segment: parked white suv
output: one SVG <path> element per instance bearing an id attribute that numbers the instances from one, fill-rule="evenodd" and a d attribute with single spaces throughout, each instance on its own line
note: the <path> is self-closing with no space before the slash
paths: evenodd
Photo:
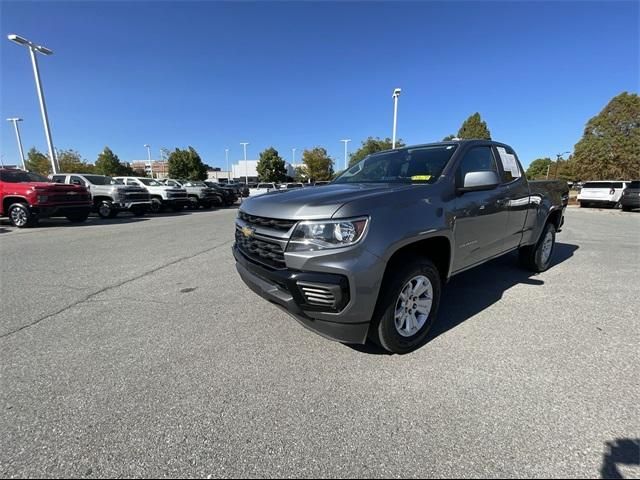
<path id="1" fill-rule="evenodd" d="M 126 185 L 131 185 L 140 186 L 148 190 L 151 198 L 151 204 L 150 211 L 154 213 L 158 213 L 162 211 L 164 207 L 168 207 L 177 212 L 183 210 L 190 202 L 185 189 L 172 187 L 165 185 L 154 179 L 146 177 L 115 177 L 115 179 Z"/>
<path id="2" fill-rule="evenodd" d="M 584 183 L 580 192 L 577 197 L 577 199 L 581 207 L 586 207 L 592 205 L 615 207 L 619 206 L 623 193 L 629 182 L 625 181 L 594 181 Z"/>
<path id="3" fill-rule="evenodd" d="M 259 183 L 256 188 L 250 188 L 249 193 L 250 197 L 270 192 L 270 191 L 279 190 L 279 186 L 274 183 Z"/>

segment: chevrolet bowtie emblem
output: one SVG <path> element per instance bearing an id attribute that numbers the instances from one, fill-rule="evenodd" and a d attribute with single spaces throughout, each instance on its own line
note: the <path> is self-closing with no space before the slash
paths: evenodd
<path id="1" fill-rule="evenodd" d="M 244 236 L 248 238 L 253 236 L 255 232 L 256 231 L 252 228 L 247 226 L 243 226 L 241 230 Z"/>

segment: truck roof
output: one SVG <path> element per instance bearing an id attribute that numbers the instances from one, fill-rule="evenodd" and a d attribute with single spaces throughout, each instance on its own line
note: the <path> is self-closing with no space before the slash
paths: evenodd
<path id="1" fill-rule="evenodd" d="M 472 144 L 485 145 L 490 144 L 495 146 L 499 146 L 507 148 L 513 148 L 509 145 L 494 140 L 474 139 L 456 139 L 454 140 L 443 141 L 437 142 L 433 142 L 421 144 L 408 145 L 403 147 L 397 148 L 394 150 L 404 150 L 422 147 L 444 145 L 468 145 Z M 390 149 L 384 150 L 384 152 L 392 150 Z"/>

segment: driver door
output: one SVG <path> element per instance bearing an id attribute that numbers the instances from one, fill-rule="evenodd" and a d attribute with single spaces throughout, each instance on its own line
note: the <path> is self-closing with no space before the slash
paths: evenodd
<path id="1" fill-rule="evenodd" d="M 508 218 L 507 193 L 507 187 L 499 185 L 488 190 L 458 193 L 455 200 L 454 215 L 454 259 L 453 272 L 463 270 L 494 256 L 504 252 L 504 241 Z M 456 173 L 456 185 L 462 187 L 466 173 L 482 171 L 494 171 L 498 174 L 497 164 L 491 145 L 473 147 L 466 152 L 459 164 Z"/>

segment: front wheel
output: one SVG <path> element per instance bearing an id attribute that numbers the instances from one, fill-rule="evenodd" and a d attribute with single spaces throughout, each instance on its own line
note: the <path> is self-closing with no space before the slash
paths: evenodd
<path id="1" fill-rule="evenodd" d="M 103 200 L 98 203 L 97 208 L 97 212 L 100 217 L 104 219 L 109 218 L 113 218 L 118 213 L 113 206 L 112 202 L 107 200 Z"/>
<path id="2" fill-rule="evenodd" d="M 534 272 L 539 273 L 545 271 L 550 267 L 553 251 L 555 246 L 556 228 L 552 223 L 547 223 L 544 228 L 539 240 L 535 245 L 529 246 L 521 247 L 519 251 L 519 255 L 522 266 Z"/>
<path id="3" fill-rule="evenodd" d="M 163 206 L 162 201 L 158 198 L 151 198 L 151 203 L 149 208 L 150 212 L 156 214 L 161 212 L 163 208 Z"/>
<path id="4" fill-rule="evenodd" d="M 10 206 L 8 210 L 8 216 L 10 220 L 11 224 L 18 228 L 25 228 L 30 227 L 35 225 L 37 221 L 36 217 L 32 214 L 27 205 L 21 203 L 17 203 Z"/>
<path id="5" fill-rule="evenodd" d="M 370 330 L 370 335 L 373 341 L 389 352 L 400 354 L 411 352 L 422 344 L 435 320 L 439 306 L 441 290 L 441 279 L 437 267 L 427 258 L 407 258 L 406 262 L 398 262 L 392 271 L 388 272 L 381 289 L 380 298 L 374 316 Z"/>
<path id="6" fill-rule="evenodd" d="M 627 212 L 629 212 L 633 209 L 630 207 L 626 206 L 622 206 L 622 211 Z"/>

